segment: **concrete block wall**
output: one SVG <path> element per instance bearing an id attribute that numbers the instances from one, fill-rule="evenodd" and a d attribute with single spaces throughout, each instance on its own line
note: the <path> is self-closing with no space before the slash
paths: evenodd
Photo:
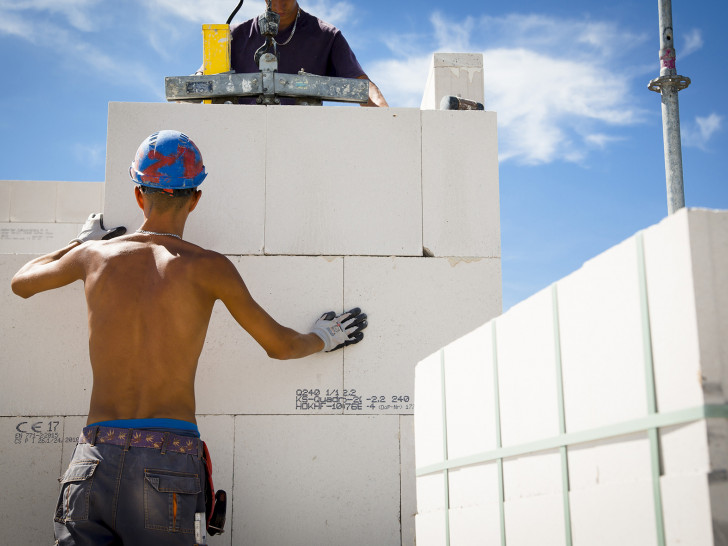
<path id="1" fill-rule="evenodd" d="M 415 423 L 418 514 L 416 520 L 418 544 L 610 545 L 614 544 L 724 546 L 728 535 L 728 317 L 728 276 L 728 211 L 683 210 L 588 261 L 582 268 L 423 360 L 417 366 Z"/>
<path id="2" fill-rule="evenodd" d="M 21 181 L 0 180 L 0 253 L 46 253 L 63 246 L 77 235 L 81 227 L 90 213 L 102 211 L 104 184 L 89 182 Z"/>
<path id="3" fill-rule="evenodd" d="M 171 127 L 187 133 L 201 148 L 209 176 L 201 187 L 204 196 L 189 222 L 184 238 L 229 255 L 254 296 L 281 323 L 306 332 L 321 312 L 361 306 L 371 319 L 363 343 L 345 350 L 287 362 L 271 361 L 219 303 L 215 308 L 198 370 L 197 395 L 198 423 L 215 462 L 215 484 L 230 494 L 227 533 L 209 540 L 210 545 L 263 544 L 415 544 L 414 406 L 414 368 L 417 361 L 501 312 L 501 296 L 495 115 L 489 112 L 422 112 L 418 110 L 111 103 L 103 210 L 107 226 L 125 225 L 131 232 L 143 219 L 135 203 L 127 169 L 140 142 L 153 131 Z M 9 277 L 33 255 L 0 254 L 1 300 L 6 306 L 0 323 L 7 381 L 0 397 L 0 430 L 6 430 L 1 449 L 12 454 L 3 462 L 2 484 L 21 492 L 23 480 L 34 484 L 21 502 L 3 503 L 0 527 L 18 529 L 15 542 L 41 543 L 49 540 L 58 476 L 67 461 L 87 410 L 90 381 L 83 288 L 80 283 L 22 301 L 10 293 Z M 442 140 L 435 131 L 454 135 Z"/>

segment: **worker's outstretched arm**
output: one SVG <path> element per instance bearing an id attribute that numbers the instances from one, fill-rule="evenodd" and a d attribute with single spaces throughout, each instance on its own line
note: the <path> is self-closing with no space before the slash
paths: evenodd
<path id="1" fill-rule="evenodd" d="M 360 331 L 366 327 L 366 315 L 357 312 L 358 323 L 345 325 L 347 317 L 338 321 L 333 312 L 324 314 L 315 325 L 313 332 L 305 334 L 279 324 L 254 300 L 234 265 L 225 256 L 217 255 L 207 282 L 216 295 L 225 305 L 235 319 L 261 346 L 271 358 L 280 359 L 301 358 L 325 350 L 329 351 L 358 341 L 364 336 Z"/>
<path id="2" fill-rule="evenodd" d="M 21 268 L 12 279 L 11 284 L 13 292 L 22 297 L 26 298 L 43 291 L 61 287 L 84 278 L 85 272 L 83 265 L 83 251 L 72 252 L 76 247 L 89 240 L 109 239 L 126 233 L 126 228 L 122 227 L 111 229 L 105 229 L 103 225 L 103 214 L 95 213 L 89 216 L 78 236 L 63 248 L 30 261 Z"/>
<path id="3" fill-rule="evenodd" d="M 358 77 L 357 79 L 365 79 L 369 80 L 369 98 L 367 104 L 362 104 L 362 106 L 371 107 L 388 107 L 388 104 L 376 84 L 370 80 L 366 74 L 365 74 Z"/>
<path id="4" fill-rule="evenodd" d="M 27 298 L 43 291 L 61 287 L 83 278 L 83 269 L 74 255 L 67 255 L 81 243 L 73 241 L 63 248 L 35 259 L 27 263 L 16 273 L 11 282 L 11 287 L 14 293 L 22 297 Z"/>

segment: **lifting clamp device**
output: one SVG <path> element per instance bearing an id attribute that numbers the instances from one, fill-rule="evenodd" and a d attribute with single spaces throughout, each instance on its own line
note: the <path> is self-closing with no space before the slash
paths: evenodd
<path id="1" fill-rule="evenodd" d="M 255 62 L 260 72 L 250 73 L 236 73 L 230 69 L 230 46 L 229 23 L 237 8 L 228 20 L 228 25 L 203 25 L 203 35 L 207 27 L 218 29 L 227 26 L 227 40 L 216 40 L 228 49 L 221 54 L 227 54 L 227 70 L 209 74 L 169 77 L 165 78 L 166 97 L 168 101 L 210 102 L 215 103 L 231 103 L 240 97 L 255 98 L 258 104 L 269 105 L 280 104 L 280 97 L 293 98 L 299 105 L 321 105 L 323 101 L 347 102 L 364 104 L 368 102 L 369 81 L 364 79 L 329 77 L 305 73 L 303 69 L 296 74 L 278 73 L 279 54 L 275 37 L 278 32 L 280 16 L 271 9 L 271 0 L 267 0 L 267 10 L 257 19 L 261 33 L 265 38 L 265 42 L 255 53 Z M 207 72 L 208 50 L 214 40 L 205 40 L 205 72 Z"/>

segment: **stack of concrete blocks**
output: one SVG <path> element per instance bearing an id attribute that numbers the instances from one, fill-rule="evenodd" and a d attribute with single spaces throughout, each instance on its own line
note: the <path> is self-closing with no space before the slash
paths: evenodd
<path id="1" fill-rule="evenodd" d="M 198 370 L 197 405 L 199 427 L 213 454 L 215 486 L 229 491 L 227 533 L 209 539 L 210 545 L 415 544 L 414 367 L 419 360 L 501 312 L 500 252 L 496 123 L 493 112 L 446 112 L 391 108 L 387 109 L 112 103 L 109 108 L 106 179 L 103 208 L 106 225 L 136 229 L 142 221 L 127 173 L 138 144 L 153 131 L 170 127 L 187 133 L 201 149 L 209 175 L 201 187 L 204 196 L 188 223 L 184 238 L 227 255 L 238 268 L 253 296 L 281 323 L 306 332 L 322 312 L 361 306 L 371 322 L 361 344 L 328 354 L 321 353 L 298 361 L 271 361 L 219 303 L 215 307 Z M 22 301 L 10 293 L 9 278 L 31 255 L 0 254 L 4 385 L 0 399 L 0 478 L 4 493 L 0 523 L 8 543 L 47 544 L 58 485 L 56 480 L 67 463 L 87 411 L 91 380 L 88 360 L 86 314 L 81 282 Z"/>
<path id="2" fill-rule="evenodd" d="M 420 109 L 427 110 L 436 110 L 440 108 L 441 99 L 445 96 L 454 96 L 483 103 L 484 97 L 483 55 L 475 53 L 434 53 L 430 67 L 427 82 Z"/>
<path id="3" fill-rule="evenodd" d="M 728 266 L 728 212 L 685 209 L 588 261 L 582 268 L 420 362 L 416 369 L 417 546 L 482 544 L 612 546 L 616 544 L 642 546 L 658 545 L 725 546 L 728 542 Z"/>
<path id="4" fill-rule="evenodd" d="M 0 253 L 47 253 L 65 245 L 68 241 L 77 236 L 90 211 L 97 212 L 102 210 L 104 185 L 100 183 L 40 181 L 12 181 L 0 180 Z"/>

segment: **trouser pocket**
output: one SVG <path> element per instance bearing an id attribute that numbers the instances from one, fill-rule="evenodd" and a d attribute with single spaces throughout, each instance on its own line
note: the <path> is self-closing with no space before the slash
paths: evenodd
<path id="1" fill-rule="evenodd" d="M 60 523 L 71 521 L 84 521 L 88 519 L 89 509 L 89 499 L 91 492 L 94 473 L 100 460 L 90 459 L 85 459 L 71 462 L 66 472 L 61 479 L 61 487 L 54 520 Z"/>
<path id="2" fill-rule="evenodd" d="M 150 529 L 162 530 L 170 532 L 195 533 L 195 515 L 198 496 L 201 491 L 200 478 L 198 474 L 181 473 L 164 470 L 146 469 L 144 479 L 144 494 L 145 528 Z"/>

